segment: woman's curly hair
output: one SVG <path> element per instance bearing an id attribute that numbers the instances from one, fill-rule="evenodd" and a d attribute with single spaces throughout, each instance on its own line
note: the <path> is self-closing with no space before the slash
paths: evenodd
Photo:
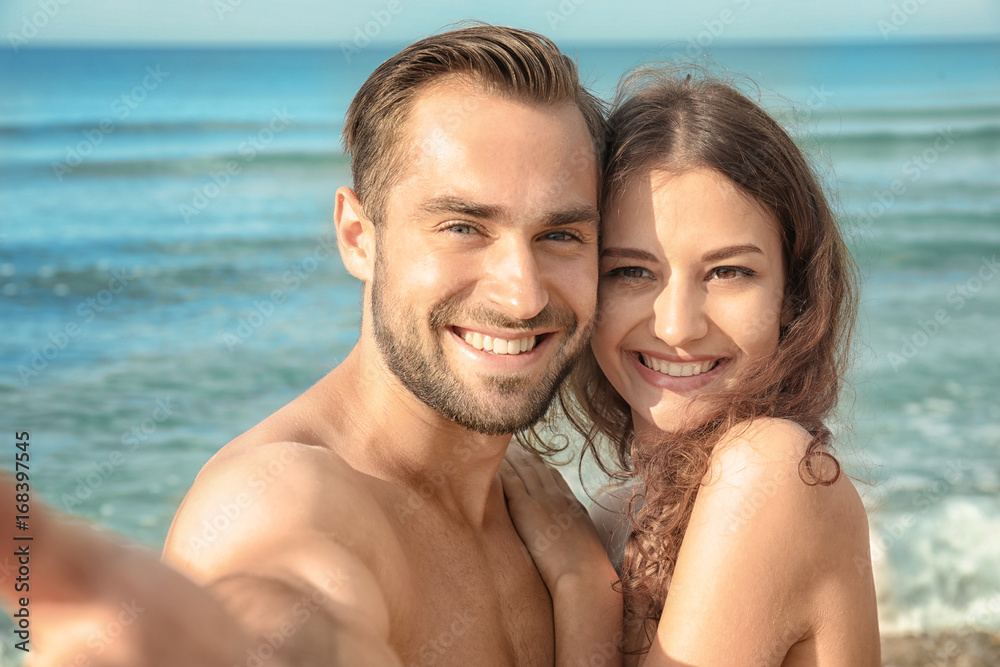
<path id="1" fill-rule="evenodd" d="M 803 155 L 784 129 L 754 102 L 730 85 L 705 74 L 683 76 L 666 69 L 636 71 L 623 82 L 609 119 L 602 209 L 604 220 L 611 218 L 627 185 L 657 169 L 678 173 L 706 167 L 724 176 L 774 217 L 780 234 L 786 270 L 786 291 L 780 312 L 763 313 L 747 326 L 780 327 L 779 344 L 771 357 L 755 360 L 728 388 L 699 397 L 709 419 L 693 430 L 636 439 L 630 407 L 605 377 L 591 352 L 587 354 L 564 385 L 552 414 L 567 420 L 585 437 L 584 452 L 594 454 L 602 471 L 622 481 L 635 479 L 635 492 L 630 507 L 633 524 L 626 546 L 621 578 L 627 626 L 640 630 L 636 651 L 648 651 L 668 590 L 670 579 L 696 496 L 708 470 L 712 451 L 722 436 L 762 416 L 796 421 L 814 437 L 799 470 L 805 484 L 832 484 L 840 475 L 839 463 L 825 452 L 832 435 L 825 423 L 835 408 L 849 361 L 849 346 L 857 312 L 857 272 L 820 185 Z M 601 303 L 598 318 L 614 317 L 616 303 Z"/>

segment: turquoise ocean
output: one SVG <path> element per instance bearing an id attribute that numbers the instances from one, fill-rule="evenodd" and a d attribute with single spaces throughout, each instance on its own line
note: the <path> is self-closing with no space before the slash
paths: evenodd
<path id="1" fill-rule="evenodd" d="M 358 334 L 360 289 L 333 252 L 332 215 L 335 187 L 351 182 L 338 137 L 350 98 L 373 68 L 397 49 L 387 46 L 360 50 L 26 50 L 0 52 L 0 463 L 13 471 L 15 432 L 30 432 L 31 474 L 36 494 L 57 508 L 93 519 L 154 548 L 161 546 L 172 516 L 199 469 L 214 451 L 307 388 L 346 356 Z M 827 185 L 865 279 L 855 372 L 838 424 L 841 455 L 869 507 L 882 628 L 886 633 L 971 626 L 1000 629 L 1000 183 L 1000 43 L 899 45 L 766 46 L 714 49 L 708 55 L 717 66 L 760 84 L 759 99 L 798 136 Z M 563 45 L 578 58 L 583 76 L 600 95 L 609 96 L 622 71 L 643 62 L 699 55 L 693 45 Z"/>

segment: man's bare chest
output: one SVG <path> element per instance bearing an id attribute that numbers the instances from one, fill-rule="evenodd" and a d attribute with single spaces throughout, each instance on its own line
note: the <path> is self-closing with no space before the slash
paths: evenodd
<path id="1" fill-rule="evenodd" d="M 514 534 L 512 539 L 470 539 L 430 527 L 420 540 L 417 535 L 404 538 L 403 549 L 406 554 L 406 575 L 395 599 L 386 600 L 393 618 L 392 642 L 400 653 L 405 665 L 498 665 L 539 666 L 552 664 L 554 653 L 553 623 L 551 598 L 526 550 Z"/>

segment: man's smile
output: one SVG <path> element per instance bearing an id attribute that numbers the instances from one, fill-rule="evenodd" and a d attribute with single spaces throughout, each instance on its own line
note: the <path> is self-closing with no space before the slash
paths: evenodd
<path id="1" fill-rule="evenodd" d="M 517 338 L 511 337 L 505 338 L 468 329 L 462 329 L 454 327 L 456 334 L 463 338 L 465 342 L 478 350 L 490 352 L 499 355 L 515 355 L 530 351 L 537 345 L 539 336 L 531 335 Z"/>

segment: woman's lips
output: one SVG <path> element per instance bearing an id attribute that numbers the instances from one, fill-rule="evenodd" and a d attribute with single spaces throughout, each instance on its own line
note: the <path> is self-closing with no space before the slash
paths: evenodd
<path id="1" fill-rule="evenodd" d="M 637 352 L 626 354 L 638 374 L 648 383 L 658 388 L 680 393 L 701 389 L 718 378 L 729 362 L 728 358 L 722 357 L 711 359 L 677 362 L 671 362 Z M 644 361 L 657 366 L 660 370 L 649 367 Z"/>

